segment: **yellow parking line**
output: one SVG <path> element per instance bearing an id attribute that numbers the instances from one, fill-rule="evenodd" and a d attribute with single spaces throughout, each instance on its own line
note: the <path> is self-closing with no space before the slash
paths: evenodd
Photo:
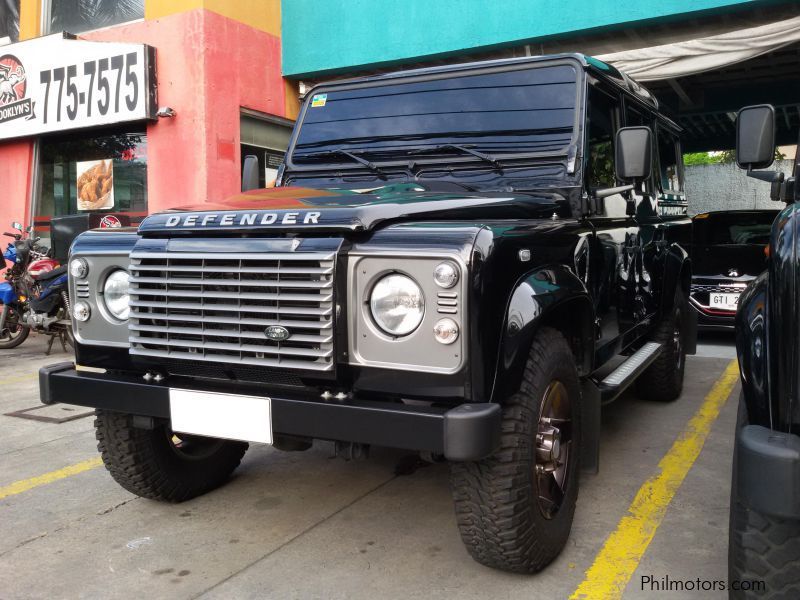
<path id="1" fill-rule="evenodd" d="M 738 380 L 738 368 L 735 359 L 727 367 L 705 398 L 703 403 L 688 423 L 685 429 L 659 463 L 659 472 L 642 485 L 616 529 L 607 539 L 591 567 L 587 570 L 584 580 L 569 599 L 621 599 L 624 590 L 662 521 L 668 506 L 701 451 L 712 426 Z"/>
<path id="2" fill-rule="evenodd" d="M 0 386 L 7 384 L 21 382 L 27 380 L 33 380 L 38 378 L 38 373 L 28 373 L 30 374 L 19 375 L 8 377 L 9 378 L 0 379 Z"/>
<path id="3" fill-rule="evenodd" d="M 102 460 L 99 456 L 63 468 L 58 470 L 49 472 L 29 479 L 21 480 L 0 488 L 0 500 L 27 491 L 36 487 L 50 483 L 96 468 L 102 464 Z"/>

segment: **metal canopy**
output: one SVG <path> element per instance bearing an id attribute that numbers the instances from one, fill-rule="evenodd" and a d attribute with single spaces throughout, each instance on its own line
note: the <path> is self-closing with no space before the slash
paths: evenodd
<path id="1" fill-rule="evenodd" d="M 673 115 L 685 130 L 682 137 L 684 150 L 688 152 L 729 149 L 735 146 L 735 114 L 744 105 L 767 103 L 773 104 L 776 109 L 777 141 L 779 145 L 795 144 L 800 126 L 800 43 L 779 50 L 726 68 L 672 80 L 649 82 L 647 86 Z"/>

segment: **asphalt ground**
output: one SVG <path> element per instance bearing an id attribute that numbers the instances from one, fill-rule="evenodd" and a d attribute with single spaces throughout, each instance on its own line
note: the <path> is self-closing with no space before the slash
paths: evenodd
<path id="1" fill-rule="evenodd" d="M 0 598 L 4 600 L 35 598 L 404 598 L 655 598 L 725 598 L 724 591 L 659 592 L 651 583 L 725 581 L 732 439 L 738 391 L 732 337 L 716 335 L 701 342 L 699 355 L 688 359 L 684 394 L 674 404 L 658 404 L 629 393 L 604 409 L 600 474 L 583 476 L 572 534 L 562 555 L 540 575 L 520 576 L 491 570 L 472 561 L 460 542 L 451 503 L 446 464 L 420 466 L 407 452 L 373 448 L 369 460 L 349 462 L 333 457 L 332 443 L 318 443 L 308 452 L 286 453 L 253 444 L 229 484 L 200 498 L 175 506 L 135 497 L 118 486 L 99 463 L 91 418 L 81 407 L 59 405 L 24 413 L 74 419 L 60 423 L 25 419 L 4 414 L 38 406 L 38 367 L 70 358 L 59 349 L 46 358 L 43 338 L 32 338 L 16 350 L 0 352 L 0 549 Z"/>

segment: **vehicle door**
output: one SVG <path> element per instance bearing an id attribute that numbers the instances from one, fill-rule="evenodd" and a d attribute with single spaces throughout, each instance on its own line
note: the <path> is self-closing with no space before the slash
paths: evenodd
<path id="1" fill-rule="evenodd" d="M 638 230 L 635 220 L 628 212 L 626 199 L 620 193 L 601 199 L 596 199 L 589 220 L 594 230 L 590 249 L 591 265 L 587 285 L 593 298 L 596 320 L 596 364 L 602 364 L 622 349 L 625 337 L 634 327 L 635 273 L 635 252 Z M 586 193 L 591 197 L 593 189 L 617 186 L 614 164 L 614 147 L 615 133 L 622 124 L 620 94 L 595 80 L 590 80 L 587 100 L 584 161 Z"/>
<path id="2" fill-rule="evenodd" d="M 660 190 L 655 181 L 658 177 L 657 140 L 658 130 L 655 117 L 646 107 L 636 106 L 631 98 L 625 98 L 625 126 L 648 126 L 653 133 L 653 172 L 648 180 L 640 183 L 638 189 L 634 189 L 633 196 L 636 207 L 634 219 L 638 228 L 637 241 L 638 246 L 634 252 L 637 261 L 633 274 L 635 291 L 634 296 L 634 319 L 638 324 L 654 316 L 660 305 L 667 243 L 664 222 L 658 210 L 658 194 Z M 672 168 L 678 168 L 673 147 Z"/>

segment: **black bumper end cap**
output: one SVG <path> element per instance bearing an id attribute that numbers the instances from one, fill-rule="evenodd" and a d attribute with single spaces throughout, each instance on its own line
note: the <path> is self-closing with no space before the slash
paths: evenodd
<path id="1" fill-rule="evenodd" d="M 49 383 L 51 374 L 72 370 L 76 367 L 73 362 L 61 362 L 41 367 L 39 371 L 39 378 L 40 400 L 43 404 L 47 405 L 54 404 L 58 402 L 52 393 Z"/>
<path id="2" fill-rule="evenodd" d="M 447 459 L 453 461 L 471 461 L 483 459 L 491 455 L 500 447 L 501 425 L 502 416 L 500 404 L 492 403 L 481 403 L 477 404 L 462 404 L 444 413 L 444 454 Z"/>
<path id="3" fill-rule="evenodd" d="M 749 506 L 758 511 L 781 518 L 800 519 L 800 436 L 771 430 L 760 425 L 747 425 L 740 430 L 737 439 L 737 494 Z"/>

